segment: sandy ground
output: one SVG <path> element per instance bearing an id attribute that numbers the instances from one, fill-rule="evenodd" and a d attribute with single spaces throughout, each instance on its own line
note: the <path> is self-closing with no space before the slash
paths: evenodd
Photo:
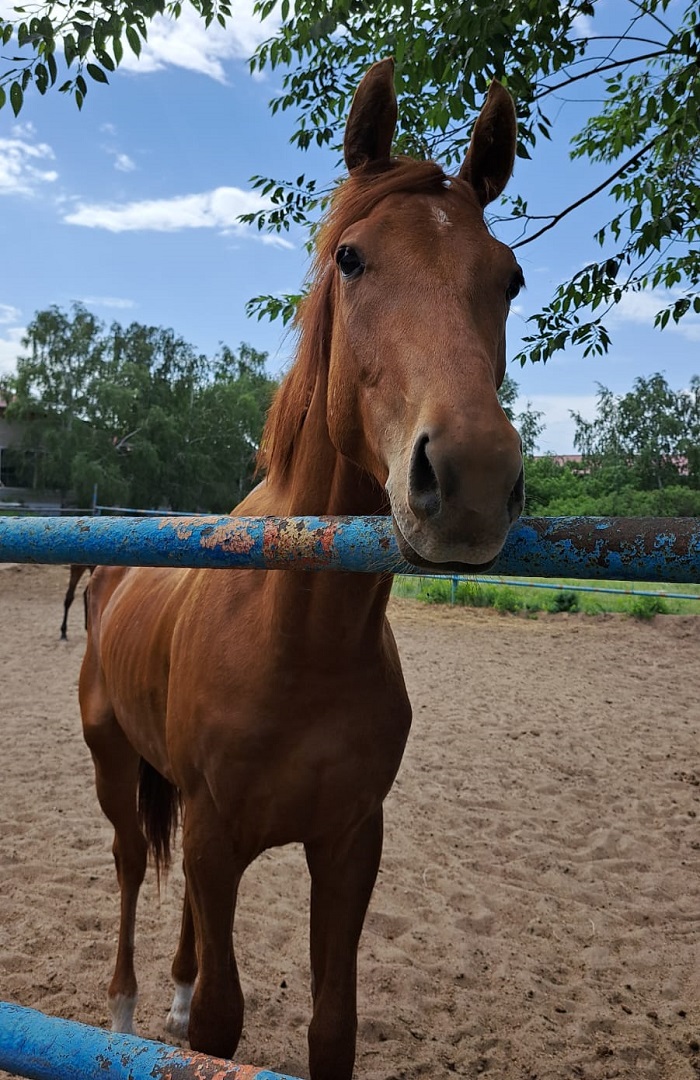
<path id="1" fill-rule="evenodd" d="M 361 945 L 357 1077 L 366 1080 L 402 1080 L 491 1077 L 501 1080 L 697 1080 L 700 1075 L 700 706 L 700 621 L 663 616 L 645 625 L 622 617 L 542 616 L 535 620 L 486 612 L 430 608 L 402 600 L 391 611 L 415 712 L 414 727 L 399 779 L 387 803 L 385 856 Z M 109 830 L 95 800 L 90 760 L 80 734 L 76 689 L 83 639 L 81 604 L 71 611 L 68 644 L 59 641 L 62 596 L 68 579 L 64 568 L 0 568 L 0 667 L 2 754 L 0 793 L 0 997 L 68 1018 L 106 1025 L 106 991 L 115 949 L 117 902 Z M 307 879 L 301 851 L 290 848 L 264 855 L 245 878 L 236 925 L 237 951 L 247 1003 L 246 1024 L 237 1059 L 304 1077 L 309 1004 L 307 965 Z M 138 921 L 139 1030 L 161 1039 L 170 996 L 169 967 L 178 931 L 182 882 L 176 870 L 158 901 L 152 873 L 146 879 Z"/>

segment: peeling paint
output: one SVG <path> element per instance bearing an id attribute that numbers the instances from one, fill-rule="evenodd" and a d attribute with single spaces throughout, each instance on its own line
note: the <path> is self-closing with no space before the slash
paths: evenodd
<path id="1" fill-rule="evenodd" d="M 451 565 L 419 568 L 407 564 L 400 556 L 390 517 L 362 517 L 246 518 L 190 516 L 181 519 L 108 517 L 70 518 L 0 518 L 0 562 L 126 565 L 344 571 L 378 573 L 430 574 L 470 572 Z M 503 575 L 682 583 L 700 582 L 700 518 L 523 518 L 513 526 L 499 558 L 488 572 Z"/>
<path id="2" fill-rule="evenodd" d="M 240 1064 L 124 1034 L 120 1034 L 45 1015 L 35 1010 L 0 1002 L 0 1069 L 29 1080 L 72 1080 L 76 1077 L 92 1077 L 101 1080 L 226 1080 L 296 1080 L 291 1077 L 253 1066 Z"/>
<path id="3" fill-rule="evenodd" d="M 239 519 L 229 519 L 226 523 L 206 528 L 202 533 L 199 543 L 204 550 L 218 550 L 225 552 L 239 554 L 247 554 L 255 547 L 255 537 L 251 530 L 250 519 L 241 518 Z"/>

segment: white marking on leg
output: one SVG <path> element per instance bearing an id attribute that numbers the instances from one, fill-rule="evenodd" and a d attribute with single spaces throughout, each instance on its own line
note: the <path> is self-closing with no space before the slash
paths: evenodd
<path id="1" fill-rule="evenodd" d="M 137 997 L 118 994 L 109 997 L 109 1008 L 111 1016 L 111 1031 L 129 1034 L 135 1034 L 134 1024 L 133 1020 Z"/>
<path id="2" fill-rule="evenodd" d="M 175 991 L 170 1011 L 166 1020 L 166 1028 L 171 1034 L 183 1039 L 187 1039 L 188 1031 L 190 1010 L 194 989 L 194 984 L 186 984 L 175 982 Z"/>

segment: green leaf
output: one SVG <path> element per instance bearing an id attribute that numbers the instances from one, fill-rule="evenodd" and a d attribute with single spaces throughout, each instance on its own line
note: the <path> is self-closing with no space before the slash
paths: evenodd
<path id="1" fill-rule="evenodd" d="M 96 51 L 96 57 L 103 66 L 110 72 L 114 72 L 115 68 L 114 60 L 104 51 Z M 104 82 L 108 81 L 105 77 Z"/>
<path id="2" fill-rule="evenodd" d="M 46 66 L 43 64 L 39 63 L 35 65 L 34 76 L 39 94 L 44 95 L 48 87 L 48 72 Z"/>
<path id="3" fill-rule="evenodd" d="M 131 26 L 127 26 L 126 31 L 126 36 L 129 44 L 133 52 L 136 56 L 139 56 L 141 51 L 141 40 L 136 30 Z"/>
<path id="4" fill-rule="evenodd" d="M 19 82 L 16 81 L 12 83 L 10 90 L 10 101 L 15 117 L 17 117 L 21 110 L 23 102 L 23 92 Z"/>
<path id="5" fill-rule="evenodd" d="M 93 63 L 87 63 L 86 69 L 91 78 L 95 81 L 101 83 L 108 83 L 108 79 L 104 71 L 97 65 Z"/>

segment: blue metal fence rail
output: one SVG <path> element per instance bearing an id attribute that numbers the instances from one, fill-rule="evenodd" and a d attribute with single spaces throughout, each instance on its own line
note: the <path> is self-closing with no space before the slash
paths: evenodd
<path id="1" fill-rule="evenodd" d="M 229 1080 L 295 1080 L 295 1078 L 252 1066 L 243 1065 L 129 1035 L 114 1033 L 75 1022 L 47 1016 L 35 1010 L 0 1002 L 0 1069 L 33 1080 L 70 1080 L 96 1078 L 100 1080 Z"/>
<path id="2" fill-rule="evenodd" d="M 693 601 L 700 601 L 700 593 L 691 593 L 673 592 L 662 590 L 648 590 L 633 588 L 626 589 L 591 585 L 578 585 L 565 582 L 548 582 L 525 580 L 517 580 L 501 577 L 487 577 L 480 576 L 473 578 L 452 578 L 458 584 L 463 581 L 477 585 L 519 587 L 577 592 L 598 593 L 637 597 L 641 596 Z"/>
<path id="3" fill-rule="evenodd" d="M 100 516 L 65 519 L 0 517 L 0 562 L 71 563 L 93 564 L 391 572 L 420 575 L 426 571 L 406 563 L 401 557 L 389 517 L 346 518 L 245 518 L 201 516 L 138 518 Z M 557 577 L 674 583 L 700 583 L 700 518 L 525 518 L 514 526 L 494 567 L 482 567 L 496 574 L 520 577 Z M 461 568 L 445 566 L 446 576 Z"/>

